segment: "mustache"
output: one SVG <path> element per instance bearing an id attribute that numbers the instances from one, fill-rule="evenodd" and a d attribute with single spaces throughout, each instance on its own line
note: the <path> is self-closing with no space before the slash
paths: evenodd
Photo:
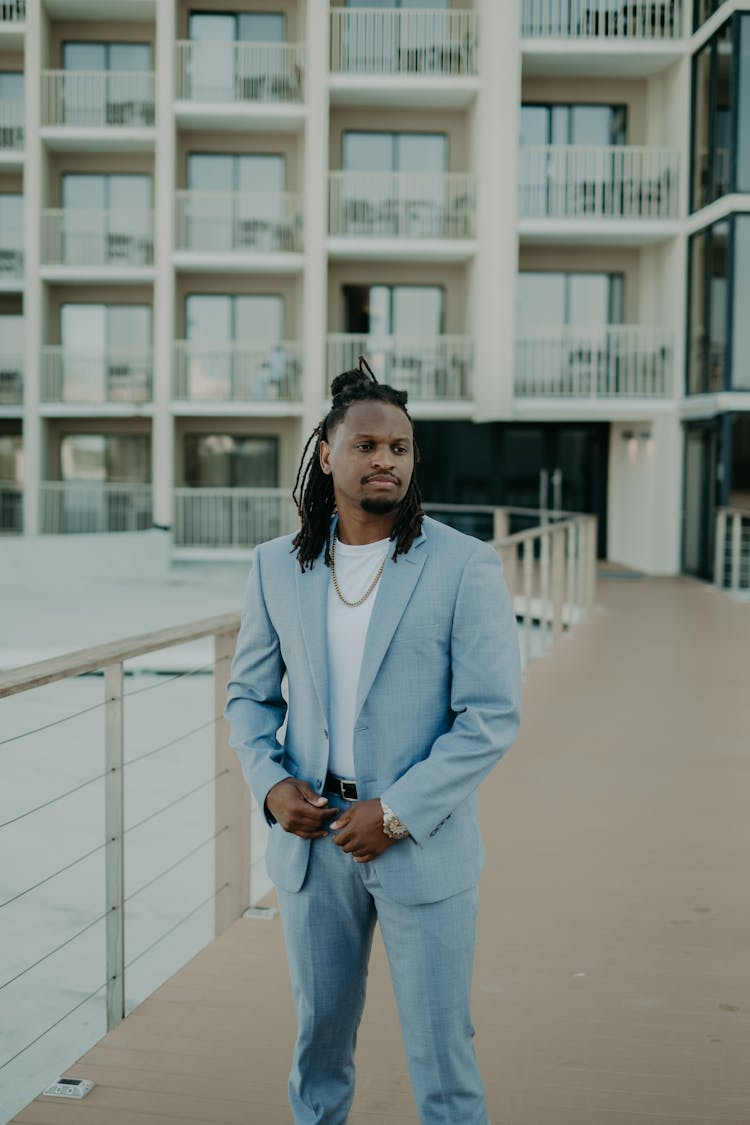
<path id="1" fill-rule="evenodd" d="M 361 478 L 361 484 L 365 484 L 377 479 L 383 479 L 388 480 L 399 486 L 401 482 L 399 478 L 392 473 L 377 472 Z"/>

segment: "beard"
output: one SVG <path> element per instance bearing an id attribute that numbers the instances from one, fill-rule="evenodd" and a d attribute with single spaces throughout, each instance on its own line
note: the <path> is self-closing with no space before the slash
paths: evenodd
<path id="1" fill-rule="evenodd" d="M 402 498 L 396 499 L 383 499 L 363 498 L 360 502 L 361 509 L 370 514 L 379 515 L 384 515 L 389 514 L 397 510 L 400 506 L 402 502 Z"/>

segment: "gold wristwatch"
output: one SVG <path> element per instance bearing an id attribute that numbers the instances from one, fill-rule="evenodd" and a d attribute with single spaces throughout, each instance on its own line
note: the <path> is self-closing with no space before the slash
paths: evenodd
<path id="1" fill-rule="evenodd" d="M 383 812 L 383 831 L 386 836 L 394 840 L 401 840 L 410 835 L 409 830 L 390 808 L 390 807 L 380 800 Z"/>

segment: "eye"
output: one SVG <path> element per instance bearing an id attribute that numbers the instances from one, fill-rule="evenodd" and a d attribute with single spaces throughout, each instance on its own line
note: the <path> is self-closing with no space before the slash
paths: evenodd
<path id="1" fill-rule="evenodd" d="M 394 451 L 399 454 L 408 454 L 409 448 L 405 446 L 401 445 L 394 446 Z"/>

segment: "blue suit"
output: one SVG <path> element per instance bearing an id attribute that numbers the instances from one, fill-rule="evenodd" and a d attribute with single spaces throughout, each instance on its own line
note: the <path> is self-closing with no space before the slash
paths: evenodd
<path id="1" fill-rule="evenodd" d="M 360 798 L 381 798 L 408 827 L 411 835 L 368 864 L 356 864 L 327 837 L 310 842 L 272 826 L 268 841 L 267 870 L 279 893 L 300 1028 L 289 1090 L 296 1123 L 345 1123 L 353 1091 L 353 1049 L 364 999 L 364 981 L 373 925 L 377 917 L 389 955 L 414 1090 L 422 1122 L 481 1123 L 488 1120 L 473 1052 L 468 1006 L 478 879 L 483 860 L 477 813 L 476 787 L 514 741 L 519 722 L 520 666 L 516 625 L 498 556 L 491 547 L 425 517 L 423 531 L 406 554 L 387 562 L 376 593 L 360 676 L 354 739 L 356 778 Z M 272 785 L 293 775 L 322 792 L 328 763 L 328 706 L 326 608 L 330 572 L 321 558 L 303 574 L 287 537 L 259 546 L 248 584 L 243 621 L 231 674 L 227 713 L 243 772 L 261 808 Z M 288 707 L 281 690 L 286 672 Z"/>

